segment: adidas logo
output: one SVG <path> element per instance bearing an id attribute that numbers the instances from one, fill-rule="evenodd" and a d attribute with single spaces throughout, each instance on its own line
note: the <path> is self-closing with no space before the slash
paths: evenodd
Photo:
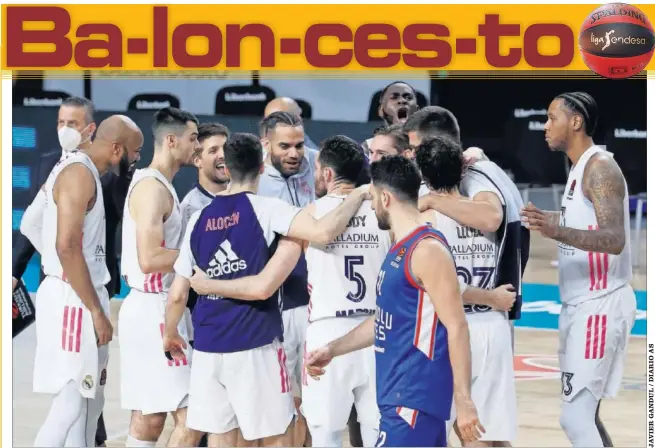
<path id="1" fill-rule="evenodd" d="M 215 278 L 220 277 L 226 274 L 229 274 L 241 271 L 247 268 L 247 264 L 245 260 L 240 259 L 234 252 L 229 241 L 225 240 L 219 247 L 213 258 L 209 263 L 209 267 L 207 270 L 207 275 L 211 278 Z"/>

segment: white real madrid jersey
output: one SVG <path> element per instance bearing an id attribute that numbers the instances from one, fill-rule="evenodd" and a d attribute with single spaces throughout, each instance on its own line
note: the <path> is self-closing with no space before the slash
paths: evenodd
<path id="1" fill-rule="evenodd" d="M 174 272 L 159 272 L 146 274 L 142 272 L 137 253 L 137 239 L 136 224 L 130 214 L 129 203 L 134 187 L 142 180 L 149 177 L 154 177 L 166 187 L 174 200 L 172 212 L 163 224 L 164 238 L 161 242 L 161 246 L 170 249 L 179 250 L 183 235 L 183 220 L 177 193 L 171 184 L 158 170 L 147 168 L 136 171 L 130 184 L 125 202 L 122 229 L 122 243 L 121 274 L 128 287 L 147 293 L 160 293 L 168 291 L 174 277 Z"/>
<path id="2" fill-rule="evenodd" d="M 619 256 L 600 252 L 587 252 L 560 242 L 558 243 L 559 281 L 561 301 L 567 304 L 575 305 L 610 293 L 630 282 L 632 277 L 630 237 L 630 223 L 628 190 L 624 179 L 625 191 L 623 205 L 625 245 Z M 585 169 L 591 157 L 598 153 L 608 153 L 597 146 L 592 146 L 584 153 L 570 172 L 564 195 L 561 202 L 560 219 L 560 226 L 576 229 L 587 230 L 599 229 L 593 204 L 583 193 L 583 177 Z"/>
<path id="3" fill-rule="evenodd" d="M 309 313 L 310 322 L 331 317 L 346 317 L 356 315 L 371 315 L 375 313 L 376 305 L 376 293 L 375 286 L 380 268 L 391 245 L 389 233 L 379 229 L 376 217 L 370 201 L 364 201 L 358 211 L 350 221 L 345 232 L 326 245 L 309 244 L 306 254 L 308 273 L 308 286 L 310 294 Z M 315 201 L 315 216 L 318 220 L 339 206 L 346 196 L 329 195 Z"/>
<path id="4" fill-rule="evenodd" d="M 94 287 L 99 288 L 107 284 L 111 278 L 106 263 L 106 228 L 104 202 L 99 172 L 93 162 L 84 152 L 77 151 L 63 156 L 51 172 L 45 184 L 46 203 L 43 215 L 42 238 L 43 245 L 42 262 L 44 274 L 67 281 L 67 277 L 62 267 L 56 250 L 57 230 L 57 206 L 53 197 L 53 190 L 57 177 L 67 167 L 75 163 L 81 163 L 90 170 L 95 180 L 96 196 L 94 206 L 85 214 L 81 244 L 83 253 Z"/>
<path id="5" fill-rule="evenodd" d="M 437 223 L 436 227 L 446 238 L 455 262 L 460 285 L 471 286 L 482 289 L 490 290 L 496 288 L 497 268 L 500 246 L 496 233 L 487 233 L 461 224 L 445 215 L 435 211 Z M 467 316 L 474 314 L 494 311 L 488 305 L 464 304 L 464 310 Z"/>

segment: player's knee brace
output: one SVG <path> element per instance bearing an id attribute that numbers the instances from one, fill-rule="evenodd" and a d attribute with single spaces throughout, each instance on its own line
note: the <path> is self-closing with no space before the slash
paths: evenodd
<path id="1" fill-rule="evenodd" d="M 567 436 L 573 447 L 603 447 L 603 443 L 599 432 L 595 422 L 595 417 L 598 401 L 587 389 L 584 389 L 569 402 L 562 403 L 562 411 L 560 417 L 560 425 Z"/>

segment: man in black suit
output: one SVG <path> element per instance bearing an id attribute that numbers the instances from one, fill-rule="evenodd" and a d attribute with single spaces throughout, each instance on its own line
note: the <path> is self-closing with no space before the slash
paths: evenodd
<path id="1" fill-rule="evenodd" d="M 66 152 L 89 147 L 96 127 L 93 116 L 93 104 L 86 98 L 68 97 L 59 108 L 57 127 L 61 149 L 44 154 L 41 159 L 38 171 L 38 177 L 34 187 L 32 203 L 24 217 L 30 219 L 31 213 L 39 213 L 40 202 L 45 197 L 41 188 L 55 165 Z M 106 262 L 111 278 L 106 287 L 110 298 L 120 292 L 120 273 L 117 256 L 116 234 L 123 214 L 124 203 L 135 166 L 122 166 L 119 177 L 109 170 L 101 179 L 106 219 Z M 12 276 L 14 289 L 24 273 L 31 258 L 37 250 L 24 234 L 28 223 L 21 222 L 21 233 L 17 238 L 13 252 Z M 98 421 L 96 436 L 96 446 L 105 446 L 107 436 L 102 415 Z M 39 219 L 32 218 L 37 224 L 41 224 Z"/>

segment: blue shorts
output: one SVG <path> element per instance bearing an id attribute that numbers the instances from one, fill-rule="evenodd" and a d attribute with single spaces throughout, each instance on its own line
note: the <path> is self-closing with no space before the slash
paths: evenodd
<path id="1" fill-rule="evenodd" d="M 416 411 L 405 407 L 385 406 L 380 406 L 381 419 L 380 423 L 378 439 L 376 443 L 376 447 L 447 447 L 446 421 L 437 419 L 423 412 Z"/>

